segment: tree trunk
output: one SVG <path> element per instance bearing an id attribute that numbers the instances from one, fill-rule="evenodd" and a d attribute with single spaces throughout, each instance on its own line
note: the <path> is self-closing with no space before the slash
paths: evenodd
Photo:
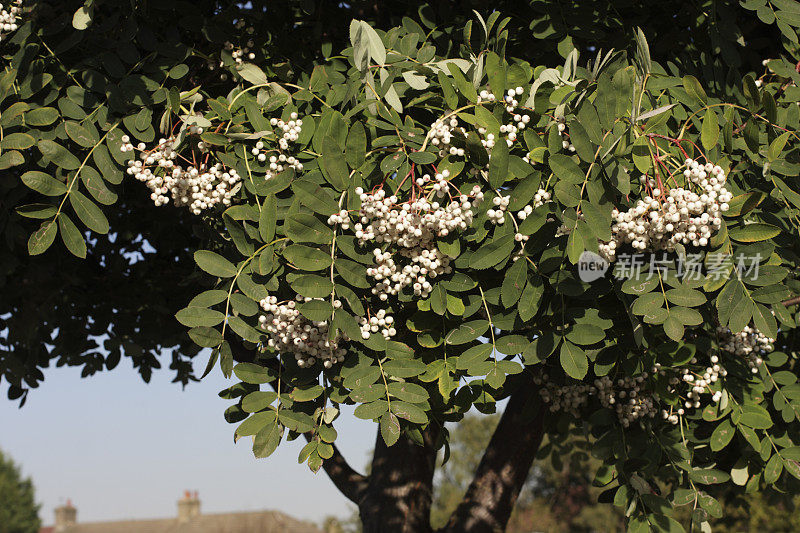
<path id="1" fill-rule="evenodd" d="M 529 473 L 535 456 L 543 437 L 543 425 L 545 409 L 538 404 L 533 412 L 528 409 L 536 404 L 537 390 L 530 376 L 526 375 L 511 396 L 504 412 L 477 469 L 474 477 L 462 501 L 440 533 L 497 533 L 505 530 L 521 489 Z"/>
<path id="2" fill-rule="evenodd" d="M 432 496 L 433 478 L 436 460 L 435 436 L 434 431 L 430 430 L 423 433 L 425 445 L 421 446 L 402 436 L 392 447 L 387 447 L 378 431 L 369 481 L 358 502 L 359 511 L 365 533 L 427 533 L 432 531 L 430 524 L 430 511 Z"/>

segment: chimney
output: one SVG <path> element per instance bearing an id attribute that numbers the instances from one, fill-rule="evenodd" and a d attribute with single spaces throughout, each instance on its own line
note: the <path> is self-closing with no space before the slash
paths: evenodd
<path id="1" fill-rule="evenodd" d="M 200 502 L 197 490 L 193 493 L 187 490 L 185 491 L 182 499 L 178 500 L 178 522 L 189 522 L 191 519 L 200 515 Z"/>
<path id="2" fill-rule="evenodd" d="M 72 504 L 70 499 L 68 499 L 66 504 L 55 509 L 55 525 L 54 530 L 56 533 L 65 531 L 72 526 L 76 526 L 77 510 Z"/>

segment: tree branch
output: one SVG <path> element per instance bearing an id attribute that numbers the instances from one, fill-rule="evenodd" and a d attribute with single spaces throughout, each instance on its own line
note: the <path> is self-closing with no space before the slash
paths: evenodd
<path id="1" fill-rule="evenodd" d="M 800 296 L 797 296 L 783 302 L 782 303 L 785 307 L 789 307 L 790 306 L 800 304 Z"/>
<path id="2" fill-rule="evenodd" d="M 337 446 L 333 445 L 333 456 L 323 460 L 322 467 L 336 488 L 346 497 L 354 503 L 358 505 L 369 482 L 369 477 L 361 474 L 351 467 L 339 450 Z M 255 350 L 248 350 L 238 342 L 232 341 L 230 344 L 234 360 L 240 362 L 254 362 L 256 358 Z M 280 361 L 277 357 L 268 361 L 259 363 L 278 372 Z M 276 391 L 282 394 L 292 392 L 284 381 L 281 387 L 282 391 Z M 311 441 L 311 436 L 308 432 L 303 435 L 307 441 Z"/>
<path id="3" fill-rule="evenodd" d="M 484 454 L 464 498 L 450 518 L 442 533 L 468 532 L 473 533 L 504 531 L 522 487 L 526 479 L 543 436 L 544 408 L 539 408 L 532 418 L 525 408 L 537 392 L 531 375 L 526 374 L 513 393 Z"/>
<path id="4" fill-rule="evenodd" d="M 334 485 L 344 496 L 357 505 L 359 504 L 369 483 L 369 477 L 361 474 L 352 468 L 343 456 L 336 445 L 333 445 L 333 455 L 328 459 L 324 459 L 322 467 Z M 311 435 L 305 432 L 304 436 L 308 442 L 311 440 Z"/>

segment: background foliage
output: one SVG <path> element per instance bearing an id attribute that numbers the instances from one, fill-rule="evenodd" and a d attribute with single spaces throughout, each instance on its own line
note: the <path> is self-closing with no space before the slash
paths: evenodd
<path id="1" fill-rule="evenodd" d="M 34 488 L 30 479 L 23 479 L 18 466 L 0 451 L 0 533 L 38 533 L 41 523 L 38 515 L 39 507 L 35 501 Z"/>
<path id="2" fill-rule="evenodd" d="M 90 0 L 84 3 L 38 1 L 27 4 L 21 27 L 2 43 L 6 69 L 0 81 L 3 252 L 0 259 L 2 337 L 0 367 L 12 399 L 23 399 L 50 364 L 83 366 L 85 375 L 115 367 L 125 354 L 147 379 L 166 348 L 178 382 L 191 381 L 191 358 L 203 347 L 214 349 L 210 363 L 242 381 L 221 394 L 236 403 L 225 412 L 238 437 L 253 436 L 256 456 L 269 456 L 284 438 L 308 435 L 300 460 L 316 470 L 333 452 L 338 404 L 357 404 L 356 416 L 377 420 L 387 445 L 404 435 L 421 442 L 423 428 L 460 420 L 470 409 L 491 414 L 497 401 L 546 373 L 557 386 L 650 374 L 643 391 L 671 414 L 683 403 L 668 378 L 685 367 L 702 374 L 709 358 L 720 351 L 717 325 L 739 331 L 749 324 L 777 341 L 765 364 L 753 375 L 743 359 L 722 360 L 729 375 L 709 388 L 721 397 L 682 414 L 677 426 L 650 419 L 627 426 L 593 399 L 575 410 L 561 409 L 548 420 L 548 431 L 565 439 L 570 431 L 590 436 L 599 466 L 595 482 L 608 488 L 600 498 L 625 508 L 631 529 L 679 530 L 671 507 L 690 505 L 693 525 L 720 514 L 717 489 L 796 491 L 800 470 L 797 428 L 796 311 L 780 303 L 798 293 L 798 107 L 797 34 L 800 4 L 792 1 L 702 2 L 674 6 L 651 2 L 509 3 L 429 4 L 288 2 L 238 4 L 166 1 L 154 3 Z M 729 268 L 722 278 L 693 281 L 669 273 L 638 285 L 605 278 L 589 284 L 577 278 L 575 264 L 583 251 L 609 240 L 612 206 L 625 208 L 644 195 L 638 177 L 663 173 L 659 158 L 680 167 L 685 152 L 723 167 L 734 199 L 711 249 L 763 258 L 762 278 L 750 279 Z M 351 230 L 326 222 L 336 211 L 360 209 L 356 188 L 382 186 L 404 198 L 417 193 L 406 176 L 435 168 L 465 193 L 477 184 L 488 197 L 511 195 L 506 224 L 494 226 L 480 207 L 470 228 L 435 241 L 454 266 L 423 300 L 405 292 L 383 303 L 370 292 L 371 249 L 358 246 Z M 133 154 L 120 150 L 125 134 L 149 147 L 174 132 L 183 157 L 211 157 L 244 178 L 232 207 L 192 215 L 184 208 L 157 208 L 148 202 L 146 189 L 122 171 Z M 298 294 L 317 299 L 300 307 L 309 320 L 329 320 L 332 339 L 349 337 L 346 360 L 328 370 L 264 350 L 266 336 L 257 326 L 258 302 L 271 293 L 287 300 Z M 251 152 L 257 139 L 276 145 L 270 118 L 288 119 L 294 111 L 305 121 L 294 153 L 305 169 L 273 175 Z M 501 141 L 488 153 L 478 141 L 511 120 L 504 107 L 477 96 L 486 89 L 500 99 L 513 88 L 531 125 L 508 147 Z M 472 133 L 452 141 L 467 155 L 442 158 L 425 137 L 431 123 L 446 114 Z M 397 337 L 362 339 L 356 319 L 386 308 L 400 325 Z M 553 199 L 523 220 L 510 217 L 530 202 L 538 188 L 552 192 Z M 253 55 L 241 63 L 232 53 L 244 47 Z M 187 130 L 189 123 L 206 128 L 198 137 Z M 652 376 L 655 362 L 667 375 Z"/>

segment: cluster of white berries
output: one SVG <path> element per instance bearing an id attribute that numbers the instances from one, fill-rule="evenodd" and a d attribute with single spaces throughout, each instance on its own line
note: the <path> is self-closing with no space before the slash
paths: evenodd
<path id="1" fill-rule="evenodd" d="M 678 369 L 664 369 L 660 363 L 656 363 L 652 370 L 655 375 L 669 376 L 668 385 L 668 390 L 671 394 L 675 394 L 681 386 L 690 388 L 683 395 L 683 406 L 670 411 L 662 410 L 662 418 L 673 424 L 677 424 L 679 417 L 683 415 L 686 409 L 694 409 L 701 408 L 702 395 L 711 395 L 711 402 L 718 403 L 722 397 L 721 390 L 712 391 L 711 385 L 727 375 L 727 370 L 720 364 L 718 356 L 714 355 L 710 357 L 710 365 L 700 372 L 686 367 Z M 697 365 L 699 360 L 695 357 L 690 360 L 692 365 Z"/>
<path id="2" fill-rule="evenodd" d="M 250 60 L 255 60 L 255 53 L 251 52 L 250 49 L 254 44 L 253 40 L 249 40 L 246 46 L 242 48 L 238 48 L 234 46 L 232 42 L 226 42 L 225 45 L 226 50 L 230 51 L 233 58 L 237 65 L 241 65 L 245 57 Z"/>
<path id="3" fill-rule="evenodd" d="M 297 141 L 302 130 L 303 121 L 298 116 L 297 112 L 291 112 L 288 122 L 274 117 L 270 119 L 270 123 L 276 130 L 277 143 L 279 150 L 277 155 L 270 152 L 277 152 L 274 148 L 269 147 L 264 141 L 259 140 L 251 150 L 252 155 L 256 156 L 258 161 L 262 163 L 269 162 L 265 177 L 268 180 L 287 169 L 292 168 L 299 172 L 303 170 L 304 166 L 295 156 L 284 153 L 289 150 L 291 144 Z"/>
<path id="4" fill-rule="evenodd" d="M 17 30 L 18 26 L 17 22 L 22 10 L 22 0 L 14 0 L 14 2 L 6 9 L 4 5 L 0 3 L 0 42 L 8 34 Z"/>
<path id="5" fill-rule="evenodd" d="M 227 40 L 224 44 L 224 48 L 231 53 L 231 56 L 237 66 L 242 64 L 245 58 L 252 61 L 256 57 L 255 53 L 251 51 L 255 44 L 252 38 L 248 38 L 245 46 L 240 47 Z M 217 67 L 224 67 L 224 61 L 221 60 L 217 62 L 209 58 L 207 66 L 210 71 L 214 71 Z M 247 25 L 246 21 L 239 19 L 234 26 L 236 30 L 243 30 Z M 247 35 L 252 35 L 256 29 L 252 26 L 247 26 L 246 31 Z M 220 72 L 220 79 L 224 81 L 227 80 L 227 72 Z"/>
<path id="6" fill-rule="evenodd" d="M 532 204 L 527 205 L 517 213 L 517 218 L 520 220 L 525 220 L 528 216 L 532 214 L 533 210 L 544 205 L 546 203 L 550 201 L 551 197 L 551 193 L 544 189 L 539 188 L 534 196 Z"/>
<path id="7" fill-rule="evenodd" d="M 295 300 L 290 300 L 286 302 L 279 302 L 276 296 L 269 296 L 261 300 L 260 304 L 265 313 L 259 317 L 260 327 L 268 333 L 269 337 L 267 345 L 281 354 L 292 353 L 297 361 L 298 366 L 305 367 L 314 365 L 318 359 L 322 361 L 325 368 L 331 368 L 333 364 L 343 361 L 346 353 L 345 349 L 339 347 L 339 342 L 345 337 L 328 338 L 329 326 L 327 321 L 311 321 L 301 314 L 296 304 L 311 301 L 312 299 L 298 295 Z M 341 307 L 341 300 L 334 300 L 334 308 Z"/>
<path id="8" fill-rule="evenodd" d="M 380 308 L 374 316 L 370 317 L 361 317 L 359 320 L 362 337 L 365 340 L 370 338 L 371 334 L 380 332 L 383 336 L 387 340 L 396 335 L 397 332 L 394 326 L 394 319 L 392 315 L 387 314 L 386 310 Z"/>
<path id="9" fill-rule="evenodd" d="M 688 188 L 678 187 L 665 191 L 658 188 L 654 180 L 642 176 L 642 181 L 652 189 L 652 193 L 637 201 L 636 205 L 626 211 L 613 210 L 612 240 L 599 245 L 600 254 L 610 261 L 615 260 L 617 249 L 623 244 L 629 243 L 635 250 L 674 251 L 676 244 L 689 244 L 699 247 L 707 247 L 712 234 L 720 228 L 722 223 L 722 213 L 728 210 L 732 194 L 725 188 L 726 178 L 723 168 L 707 163 L 703 165 L 691 159 L 685 161 L 687 168 L 683 173 L 689 183 L 694 184 L 698 192 L 694 192 Z"/>
<path id="10" fill-rule="evenodd" d="M 197 215 L 203 211 L 219 204 L 226 206 L 231 205 L 231 200 L 241 186 L 240 177 L 234 169 L 227 169 L 218 163 L 208 166 L 204 162 L 196 166 L 185 166 L 174 163 L 180 154 L 173 148 L 174 138 L 160 139 L 155 147 L 148 151 L 144 142 L 134 147 L 128 136 L 124 134 L 120 151 L 125 152 L 140 151 L 139 160 L 129 159 L 127 173 L 146 184 L 151 191 L 151 198 L 156 206 L 166 205 L 171 198 L 175 206 L 188 206 L 191 212 Z M 205 149 L 201 140 L 198 144 L 198 149 Z"/>
<path id="11" fill-rule="evenodd" d="M 270 119 L 270 124 L 279 132 L 278 140 L 278 144 L 281 150 L 287 150 L 290 144 L 297 141 L 302 130 L 303 122 L 295 111 L 290 114 L 290 120 L 287 122 L 274 117 Z"/>
<path id="12" fill-rule="evenodd" d="M 341 225 L 341 230 L 348 230 L 350 227 L 350 221 L 349 214 L 347 210 L 343 209 L 337 213 L 335 213 L 329 217 L 327 221 L 328 225 Z"/>
<path id="13" fill-rule="evenodd" d="M 607 376 L 600 377 L 594 381 L 594 388 L 602 406 L 614 410 L 621 424 L 625 427 L 639 419 L 654 418 L 659 410 L 657 403 L 658 397 L 644 391 L 642 384 L 648 376 L 646 372 L 635 377 L 629 376 L 618 378 L 616 382 Z"/>
<path id="14" fill-rule="evenodd" d="M 355 189 L 362 202 L 359 221 L 354 225 L 355 235 L 361 245 L 372 242 L 393 244 L 399 247 L 399 252 L 383 251 L 378 246 L 373 250 L 376 266 L 367 269 L 367 274 L 377 281 L 371 292 L 384 301 L 391 295 L 397 295 L 404 287 L 411 286 L 416 296 L 426 297 L 432 288 L 429 280 L 452 271 L 449 258 L 438 250 L 434 241 L 436 237 L 444 237 L 454 231 L 463 231 L 472 223 L 473 215 L 472 207 L 479 202 L 482 194 L 476 185 L 471 196 L 461 194 L 444 204 L 422 197 L 400 204 L 397 196 L 387 196 L 385 190 L 381 189 L 373 193 L 366 193 L 360 188 Z M 433 186 L 439 185 L 439 180 Z"/>
<path id="15" fill-rule="evenodd" d="M 435 146 L 439 148 L 439 157 L 445 157 L 448 155 L 459 156 L 463 157 L 465 154 L 465 150 L 452 145 L 453 131 L 460 131 L 464 136 L 468 135 L 466 131 L 463 127 L 459 127 L 457 118 L 453 116 L 448 119 L 442 118 L 438 119 L 431 124 L 431 128 L 428 133 L 431 145 Z"/>
<path id="16" fill-rule="evenodd" d="M 560 121 L 557 126 L 557 130 L 560 137 L 562 137 L 562 148 L 571 152 L 575 152 L 575 147 L 568 139 L 564 139 L 564 135 L 566 132 L 566 124 Z"/>
<path id="17" fill-rule="evenodd" d="M 729 328 L 721 326 L 717 328 L 717 334 L 719 339 L 720 349 L 732 355 L 746 358 L 748 365 L 753 373 L 757 373 L 759 368 L 763 363 L 763 357 L 774 350 L 774 345 L 775 339 L 769 338 L 752 326 L 746 326 L 741 332 L 734 334 Z"/>
<path id="18" fill-rule="evenodd" d="M 588 402 L 591 391 L 591 387 L 587 384 L 580 382 L 564 385 L 559 385 L 549 380 L 549 376 L 546 374 L 534 376 L 534 383 L 541 387 L 539 391 L 540 396 L 543 401 L 548 404 L 548 408 L 552 412 L 564 411 L 569 413 L 576 418 L 580 418 L 580 411 Z"/>
<path id="19" fill-rule="evenodd" d="M 594 380 L 593 384 L 579 382 L 563 385 L 558 385 L 549 381 L 547 375 L 534 378 L 534 382 L 541 387 L 539 394 L 551 412 L 565 411 L 577 418 L 580 414 L 581 409 L 588 404 L 590 398 L 595 395 L 603 407 L 614 410 L 621 424 L 626 427 L 637 420 L 647 418 L 654 418 L 659 411 L 657 395 L 649 394 L 643 390 L 643 384 L 648 376 L 647 372 L 637 376 L 621 378 L 615 381 L 606 376 Z"/>
<path id="20" fill-rule="evenodd" d="M 447 118 L 440 118 L 432 123 L 428 136 L 432 145 L 439 147 L 439 156 L 444 157 L 448 155 L 457 156 L 465 156 L 465 150 L 452 145 L 451 141 L 456 131 L 467 137 L 471 134 L 463 127 L 459 126 L 459 122 L 454 115 Z M 529 124 L 531 118 L 526 114 L 516 113 L 516 108 L 520 103 L 514 98 L 525 92 L 521 86 L 514 89 L 509 89 L 504 99 L 506 106 L 506 111 L 512 115 L 512 120 L 507 124 L 502 124 L 499 131 L 501 135 L 505 135 L 505 141 L 510 148 L 517 139 L 517 134 Z M 483 147 L 491 151 L 498 139 L 484 127 L 478 127 L 477 131 L 480 137 L 480 141 Z M 478 102 L 496 102 L 495 96 L 487 90 L 482 90 L 478 97 Z"/>
<path id="21" fill-rule="evenodd" d="M 493 198 L 492 202 L 495 207 L 487 210 L 487 215 L 490 221 L 491 222 L 496 225 L 502 225 L 505 221 L 505 213 L 510 202 L 511 197 L 508 195 L 506 196 L 497 196 Z"/>
<path id="22" fill-rule="evenodd" d="M 479 92 L 478 98 L 478 103 L 487 102 L 492 102 L 496 101 L 495 95 L 490 91 L 484 89 Z"/>

